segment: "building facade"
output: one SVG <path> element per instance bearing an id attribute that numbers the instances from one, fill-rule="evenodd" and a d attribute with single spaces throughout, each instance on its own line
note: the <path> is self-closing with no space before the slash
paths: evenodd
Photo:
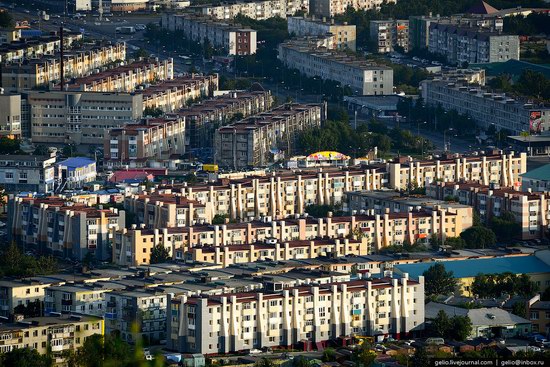
<path id="1" fill-rule="evenodd" d="M 370 39 L 376 46 L 376 52 L 381 53 L 386 53 L 393 52 L 396 46 L 400 48 L 405 52 L 408 52 L 409 48 L 409 20 L 391 20 L 374 20 L 370 22 Z"/>
<path id="2" fill-rule="evenodd" d="M 332 34 L 333 45 L 331 45 L 330 49 L 348 49 L 354 51 L 356 50 L 356 26 L 347 24 L 347 22 L 341 23 L 336 23 L 333 19 L 327 20 L 326 17 L 320 18 L 310 17 L 312 18 L 295 16 L 287 18 L 289 34 L 292 34 L 299 37 L 308 36 L 323 36 L 328 34 Z"/>
<path id="3" fill-rule="evenodd" d="M 51 252 L 64 257 L 70 257 L 81 260 L 89 253 L 93 255 L 98 259 L 103 261 L 110 257 L 109 246 L 112 239 L 111 228 L 119 229 L 125 227 L 125 212 L 114 209 L 99 209 L 73 203 L 67 203 L 66 199 L 53 196 L 48 198 L 16 197 L 10 198 L 10 214 L 8 220 L 11 238 L 18 243 L 33 246 L 38 249 Z"/>
<path id="4" fill-rule="evenodd" d="M 17 94 L 4 94 L 0 89 L 0 136 L 12 138 L 20 138 L 22 134 L 21 111 L 21 95 Z"/>
<path id="5" fill-rule="evenodd" d="M 57 164 L 58 172 L 58 180 L 60 181 L 60 185 L 69 189 L 80 188 L 85 184 L 96 180 L 97 175 L 96 166 L 96 161 L 92 159 L 83 157 L 71 157 Z"/>
<path id="6" fill-rule="evenodd" d="M 253 0 L 249 1 L 235 0 L 216 4 L 190 6 L 186 9 L 190 11 L 213 17 L 217 19 L 231 19 L 240 14 L 256 20 L 263 20 L 276 17 L 286 18 L 287 15 L 293 15 L 298 11 L 303 10 L 307 12 L 309 9 L 309 0 Z"/>
<path id="7" fill-rule="evenodd" d="M 0 155 L 0 185 L 8 192 L 20 192 L 24 191 L 44 193 L 50 193 L 54 190 L 56 181 L 55 166 L 55 156 L 8 155 Z"/>
<path id="8" fill-rule="evenodd" d="M 461 65 L 466 64 L 502 62 L 514 59 L 519 61 L 520 55 L 520 47 L 519 36 L 515 35 L 507 35 L 492 31 L 449 24 L 441 24 L 435 23 L 430 25 L 428 51 L 445 57 L 448 63 Z"/>
<path id="9" fill-rule="evenodd" d="M 219 165 L 236 169 L 250 167 L 265 166 L 284 156 L 288 157 L 293 155 L 296 148 L 297 139 L 300 132 L 315 127 L 319 127 L 326 118 L 326 106 L 315 104 L 304 105 L 289 103 L 276 108 L 270 111 L 249 117 L 229 125 L 224 126 L 216 130 L 214 142 L 214 161 Z"/>
<path id="10" fill-rule="evenodd" d="M 379 10 L 381 5 L 383 4 L 385 0 L 311 0 L 309 9 L 310 13 L 319 16 L 332 17 L 339 14 L 345 13 L 346 9 L 350 7 L 356 10 Z M 396 0 L 389 0 L 388 3 L 394 3 Z"/>
<path id="11" fill-rule="evenodd" d="M 269 293 L 263 292 L 232 294 L 204 297 L 183 297 L 170 299 L 171 315 L 168 326 L 170 348 L 190 353 L 213 354 L 226 353 L 255 348 L 293 346 L 306 339 L 321 348 L 331 339 L 356 335 L 389 335 L 400 337 L 422 330 L 424 321 L 424 280 L 422 276 L 416 282 L 405 275 L 400 278 L 385 278 L 373 280 L 360 280 L 338 283 L 292 287 L 279 292 Z"/>
<path id="12" fill-rule="evenodd" d="M 450 82 L 438 80 L 426 80 L 421 82 L 422 97 L 427 105 L 436 106 L 440 105 L 444 110 L 455 110 L 459 113 L 467 115 L 474 120 L 480 128 L 485 129 L 493 126 L 498 130 L 507 130 L 514 135 L 519 135 L 523 132 L 534 133 L 543 133 L 550 130 L 550 108 L 543 106 L 539 106 L 528 101 L 519 100 L 504 93 L 494 93 L 486 88 L 464 82 Z"/>
<path id="13" fill-rule="evenodd" d="M 302 73 L 309 77 L 319 77 L 324 80 L 332 80 L 340 83 L 341 88 L 347 87 L 351 89 L 353 94 L 366 95 L 384 95 L 393 94 L 393 70 L 389 67 L 373 64 L 357 57 L 348 55 L 344 53 L 316 47 L 311 47 L 307 41 L 299 40 L 292 40 L 279 45 L 278 58 L 289 68 L 298 70 Z"/>
<path id="14" fill-rule="evenodd" d="M 215 49 L 223 49 L 229 55 L 250 55 L 256 53 L 257 45 L 257 33 L 254 29 L 246 28 L 234 22 L 221 23 L 218 19 L 198 14 L 186 13 L 180 14 L 168 13 L 164 13 L 161 20 L 162 27 L 173 32 L 178 31 L 182 31 L 185 36 L 192 41 L 205 42 L 207 39 Z"/>

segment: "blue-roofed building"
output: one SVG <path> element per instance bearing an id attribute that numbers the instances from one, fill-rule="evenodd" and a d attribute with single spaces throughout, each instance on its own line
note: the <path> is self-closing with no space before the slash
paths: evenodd
<path id="1" fill-rule="evenodd" d="M 529 171 L 521 175 L 522 183 L 522 190 L 526 191 L 530 190 L 536 192 L 543 192 L 550 191 L 550 164 L 544 165 Z"/>
<path id="2" fill-rule="evenodd" d="M 84 157 L 72 157 L 58 163 L 58 176 L 61 180 L 61 185 L 68 189 L 81 188 L 83 184 L 90 182 L 95 181 L 97 174 L 95 160 Z"/>
<path id="3" fill-rule="evenodd" d="M 541 291 L 550 285 L 550 265 L 535 255 L 527 255 L 525 256 L 510 256 L 494 258 L 440 261 L 445 267 L 447 271 L 452 271 L 459 284 L 461 294 L 471 297 L 471 285 L 477 275 L 482 274 L 508 273 L 518 274 L 526 274 L 530 276 L 531 280 L 539 286 Z M 394 272 L 399 274 L 408 273 L 411 278 L 416 278 L 421 275 L 433 265 L 438 262 L 423 262 L 421 263 L 398 265 L 394 267 Z"/>

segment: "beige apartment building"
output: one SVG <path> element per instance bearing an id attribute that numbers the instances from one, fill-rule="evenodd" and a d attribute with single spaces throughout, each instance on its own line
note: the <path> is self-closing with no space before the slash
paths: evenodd
<path id="1" fill-rule="evenodd" d="M 108 209 L 100 209 L 71 203 L 67 205 L 67 199 L 53 196 L 48 198 L 16 197 L 10 198 L 10 217 L 8 218 L 12 239 L 21 244 L 28 245 L 66 257 L 71 257 L 81 260 L 89 253 L 93 255 L 100 260 L 104 260 L 109 257 L 108 250 L 112 236 L 111 229 L 119 229 L 125 227 L 125 213 L 114 208 Z"/>
<path id="2" fill-rule="evenodd" d="M 503 154 L 499 151 L 493 151 L 483 155 L 464 156 L 456 155 L 448 155 L 440 159 L 428 161 L 415 161 L 403 156 L 396 161 L 388 163 L 388 187 L 393 189 L 404 190 L 411 186 L 422 187 L 433 181 L 454 182 L 461 180 L 477 182 L 486 185 L 495 183 L 505 187 L 520 186 L 521 179 L 520 175 L 526 172 L 527 164 L 527 157 L 526 153 L 517 154 L 513 152 L 509 154 Z"/>
<path id="3" fill-rule="evenodd" d="M 147 59 L 120 66 L 84 77 L 76 79 L 66 84 L 69 90 L 91 92 L 133 92 L 139 87 L 162 80 L 169 80 L 174 78 L 173 64 L 173 60 L 169 59 L 161 61 L 157 59 Z"/>
<path id="4" fill-rule="evenodd" d="M 521 239 L 526 240 L 539 238 L 544 238 L 548 236 L 550 216 L 550 201 L 548 200 L 550 193 L 546 192 L 524 192 L 515 190 L 518 188 L 501 187 L 497 185 L 485 185 L 469 182 L 435 182 L 426 186 L 426 194 L 432 197 L 440 199 L 450 198 L 464 204 L 474 207 L 483 221 L 488 222 L 494 217 L 498 217 L 505 212 L 511 212 L 521 227 Z"/>
<path id="5" fill-rule="evenodd" d="M 65 353 L 69 351 L 75 351 L 82 346 L 87 338 L 95 334 L 104 335 L 104 322 L 102 318 L 88 315 L 55 315 L 51 316 L 29 318 L 10 323 L 6 323 L 0 324 L 0 353 L 5 353 L 15 349 L 26 348 L 34 349 L 40 354 L 44 355 L 50 352 L 55 365 L 64 365 L 65 359 Z"/>
<path id="6" fill-rule="evenodd" d="M 339 14 L 345 13 L 346 9 L 350 7 L 356 10 L 379 10 L 381 5 L 385 2 L 388 3 L 395 3 L 396 0 L 310 0 L 310 7 L 309 12 L 315 15 L 327 17 L 332 17 Z"/>
<path id="7" fill-rule="evenodd" d="M 200 102 L 175 112 L 166 115 L 170 118 L 176 116 L 185 119 L 186 125 L 186 135 L 188 139 L 190 148 L 211 148 L 214 143 L 214 135 L 215 129 L 221 126 L 226 125 L 235 120 L 236 116 L 240 116 L 245 118 L 255 114 L 261 113 L 271 109 L 273 103 L 273 99 L 270 91 L 230 91 L 229 93 L 209 99 Z"/>
<path id="8" fill-rule="evenodd" d="M 310 19 L 306 16 L 301 17 L 296 16 L 287 18 L 288 26 L 288 33 L 292 35 L 293 34 L 298 37 L 309 36 L 324 36 L 328 34 L 332 34 L 333 43 L 329 49 L 348 49 L 354 51 L 356 50 L 356 25 L 350 25 L 346 22 L 342 23 L 336 23 L 334 19 L 327 20 L 327 17 L 317 18 L 313 15 Z"/>
<path id="9" fill-rule="evenodd" d="M 293 15 L 298 11 L 303 10 L 307 12 L 309 9 L 309 0 L 254 0 L 250 1 L 236 0 L 214 4 L 188 6 L 186 10 L 224 20 L 235 18 L 239 14 L 258 20 L 263 20 L 276 17 L 286 18 L 287 15 Z"/>
<path id="10" fill-rule="evenodd" d="M 353 94 L 362 95 L 386 95 L 393 94 L 393 70 L 389 67 L 372 63 L 365 59 L 342 52 L 312 45 L 309 39 L 294 39 L 280 44 L 278 50 L 278 59 L 289 68 L 298 70 L 306 76 L 339 82 L 341 88 L 350 88 Z"/>
<path id="11" fill-rule="evenodd" d="M 462 217 L 454 213 L 441 210 L 428 211 L 413 211 L 405 213 L 385 213 L 381 215 L 374 214 L 374 211 L 360 215 L 347 217 L 307 218 L 290 219 L 278 221 L 256 221 L 244 223 L 208 226 L 197 226 L 145 229 L 145 224 L 140 228 L 113 231 L 113 262 L 122 265 L 149 264 L 151 249 L 158 244 L 166 248 L 174 259 L 184 259 L 186 252 L 197 246 L 209 246 L 220 247 L 221 253 L 226 245 L 246 245 L 258 242 L 270 242 L 274 239 L 280 243 L 311 240 L 323 238 L 344 238 L 348 236 L 356 236 L 368 244 L 368 252 L 376 252 L 387 246 L 418 242 L 428 244 L 430 237 L 435 235 L 443 239 L 447 237 L 456 237 L 471 225 L 462 221 Z M 283 252 L 278 256 L 284 256 Z"/>
<path id="12" fill-rule="evenodd" d="M 175 297 L 170 300 L 171 315 L 168 319 L 169 346 L 179 351 L 190 353 L 214 354 L 235 352 L 254 348 L 273 347 L 292 347 L 305 340 L 321 349 L 327 345 L 330 339 L 360 335 L 405 337 L 423 329 L 424 319 L 424 279 L 412 280 L 405 274 L 400 278 L 383 278 L 372 280 L 361 279 L 344 282 L 305 285 L 287 288 L 279 292 L 254 292 L 202 297 Z"/>
<path id="13" fill-rule="evenodd" d="M 5 94 L 0 88 L 0 136 L 12 138 L 20 138 L 22 133 L 21 94 Z"/>
<path id="14" fill-rule="evenodd" d="M 110 129 L 104 138 L 104 161 L 106 165 L 111 168 L 126 166 L 133 167 L 142 167 L 147 166 L 149 160 L 153 160 L 160 161 L 169 159 L 173 155 L 181 155 L 185 153 L 185 137 L 186 131 L 185 120 L 180 117 L 174 118 L 144 118 L 140 124 L 128 124 L 121 128 Z"/>
<path id="15" fill-rule="evenodd" d="M 49 286 L 63 284 L 59 280 L 55 280 L 52 278 L 47 281 L 43 278 L 24 278 L 26 279 L 14 280 L 4 279 L 0 280 L 0 316 L 8 318 L 14 313 L 14 309 L 18 306 L 26 306 L 30 303 L 35 302 L 43 302 L 46 290 Z"/>
<path id="16" fill-rule="evenodd" d="M 236 170 L 251 167 L 265 166 L 282 158 L 294 155 L 297 149 L 297 140 L 300 132 L 312 128 L 319 127 L 326 118 L 326 105 L 314 104 L 304 104 L 288 103 L 270 110 L 222 127 L 216 130 L 214 140 L 214 162 L 224 167 L 230 167 Z"/>
<path id="17" fill-rule="evenodd" d="M 207 209 L 212 211 L 212 217 L 216 214 L 228 214 L 230 219 L 245 221 L 267 217 L 275 220 L 303 214 L 307 205 L 318 204 L 341 205 L 345 200 L 345 192 L 353 190 L 372 190 L 381 188 L 385 178 L 383 168 L 369 167 L 365 168 L 351 167 L 345 170 L 327 168 L 321 171 L 313 170 L 305 170 L 301 172 L 285 171 L 277 172 L 277 176 L 261 176 L 244 178 L 239 180 L 224 179 L 220 182 L 208 185 L 180 186 L 169 186 L 160 188 L 151 194 L 133 195 L 125 197 L 125 209 L 138 213 L 142 212 L 139 202 L 144 203 L 149 195 L 156 196 L 163 194 L 170 196 L 179 196 L 211 207 Z M 159 223 L 158 229 L 165 226 Z"/>
<path id="18" fill-rule="evenodd" d="M 209 75 L 192 74 L 186 75 L 169 80 L 165 80 L 135 92 L 143 97 L 143 108 L 150 108 L 154 109 L 158 108 L 165 112 L 174 112 L 185 106 L 189 105 L 193 101 L 213 96 L 214 92 L 218 90 L 219 79 L 217 74 Z"/>
<path id="19" fill-rule="evenodd" d="M 3 87 L 8 91 L 16 92 L 26 89 L 31 89 L 59 82 L 61 77 L 60 72 L 61 68 L 59 55 L 52 55 L 54 56 L 41 58 L 40 60 L 33 60 L 23 63 L 15 63 L 3 65 L 1 78 Z M 67 79 L 87 76 L 96 70 L 100 71 L 108 65 L 113 63 L 122 61 L 126 59 L 126 48 L 124 43 L 117 43 L 115 44 L 102 46 L 89 49 L 67 51 L 64 55 L 64 75 Z"/>
<path id="20" fill-rule="evenodd" d="M 13 35 L 9 37 L 12 42 L 5 44 L 0 44 L 0 62 L 5 63 L 13 63 L 42 58 L 42 57 L 55 55 L 55 53 L 60 51 L 61 42 L 59 37 L 53 36 L 48 36 L 37 38 L 32 38 L 23 40 L 19 39 L 14 39 Z M 83 36 L 82 33 L 72 32 L 64 32 L 64 45 L 67 51 L 75 41 L 82 40 Z"/>

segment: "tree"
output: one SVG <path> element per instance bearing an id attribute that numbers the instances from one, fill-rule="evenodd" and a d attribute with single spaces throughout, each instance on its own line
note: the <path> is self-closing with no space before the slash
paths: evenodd
<path id="1" fill-rule="evenodd" d="M 221 224 L 225 224 L 227 218 L 228 220 L 229 216 L 228 214 L 217 214 L 213 217 L 212 224 L 218 225 Z"/>
<path id="2" fill-rule="evenodd" d="M 450 246 L 453 249 L 463 249 L 465 246 L 465 241 L 460 237 L 447 237 L 445 240 L 445 244 L 446 246 Z"/>
<path id="3" fill-rule="evenodd" d="M 276 367 L 276 365 L 272 360 L 265 357 L 262 358 L 255 362 L 254 367 Z"/>
<path id="4" fill-rule="evenodd" d="M 163 246 L 162 244 L 158 244 L 153 247 L 151 251 L 150 263 L 152 264 L 161 263 L 165 262 L 171 259 L 170 253 L 168 249 Z"/>
<path id="5" fill-rule="evenodd" d="M 48 147 L 42 144 L 41 144 L 36 147 L 37 148 L 33 151 L 33 155 L 37 155 L 37 156 L 41 155 L 45 155 L 49 154 L 49 152 Z"/>
<path id="6" fill-rule="evenodd" d="M 305 209 L 306 213 L 316 218 L 320 218 L 327 217 L 329 212 L 335 213 L 336 212 L 336 208 L 334 206 L 330 205 L 322 205 L 310 204 L 312 205 L 308 205 Z"/>
<path id="7" fill-rule="evenodd" d="M 0 28 L 9 28 L 13 27 L 14 24 L 12 16 L 5 10 L 0 12 Z"/>
<path id="8" fill-rule="evenodd" d="M 541 301 L 550 301 L 550 286 L 548 287 L 547 287 L 541 295 Z"/>
<path id="9" fill-rule="evenodd" d="M 21 153 L 20 148 L 20 140 L 16 139 L 12 139 L 5 137 L 0 137 L 0 154 L 19 154 Z"/>
<path id="10" fill-rule="evenodd" d="M 164 112 L 161 108 L 155 107 L 157 108 L 147 107 L 146 107 L 143 112 L 143 116 L 159 117 L 163 115 L 164 113 Z"/>
<path id="11" fill-rule="evenodd" d="M 441 310 L 440 310 L 435 318 L 432 323 L 432 327 L 437 336 L 442 337 L 446 337 L 451 327 L 451 322 L 445 311 Z"/>
<path id="12" fill-rule="evenodd" d="M 511 296 L 516 295 L 520 295 L 525 297 L 529 297 L 536 293 L 537 288 L 535 284 L 530 280 L 529 276 L 525 274 L 517 275 L 507 272 L 508 273 L 490 274 L 478 274 L 475 278 L 472 284 L 471 289 L 474 294 L 481 298 L 490 298 L 499 297 L 503 294 L 507 294 Z"/>
<path id="13" fill-rule="evenodd" d="M 133 56 L 134 59 L 147 58 L 150 56 L 149 52 L 142 48 L 140 48 L 134 52 L 132 56 Z"/>
<path id="14" fill-rule="evenodd" d="M 505 211 L 498 217 L 495 216 L 491 218 L 489 226 L 496 236 L 500 241 L 509 241 L 517 237 L 521 234 L 521 226 L 516 220 L 513 214 L 509 211 Z"/>
<path id="15" fill-rule="evenodd" d="M 14 313 L 20 314 L 24 315 L 25 318 L 36 317 L 41 317 L 42 315 L 42 302 L 39 300 L 35 300 L 26 305 L 22 304 L 15 307 L 14 309 Z"/>
<path id="16" fill-rule="evenodd" d="M 414 367 L 424 367 L 429 365 L 429 358 L 426 349 L 423 347 L 421 347 L 416 349 L 414 354 L 412 358 L 411 359 L 411 366 Z"/>
<path id="17" fill-rule="evenodd" d="M 376 354 L 372 349 L 368 342 L 364 342 L 354 353 L 353 357 L 357 364 L 364 367 L 368 367 L 371 366 L 376 358 Z"/>
<path id="18" fill-rule="evenodd" d="M 460 236 L 465 242 L 467 248 L 485 248 L 494 246 L 496 242 L 496 237 L 493 231 L 487 228 L 480 226 L 474 226 L 469 228 L 460 234 Z"/>
<path id="19" fill-rule="evenodd" d="M 425 291 L 427 296 L 433 295 L 437 295 L 441 294 L 445 295 L 451 293 L 456 289 L 457 285 L 456 279 L 454 279 L 452 271 L 447 272 L 444 265 L 441 263 L 436 263 L 426 270 L 423 274 L 425 278 Z"/>
<path id="20" fill-rule="evenodd" d="M 329 348 L 331 347 L 324 349 L 322 359 L 325 362 L 332 362 L 336 360 L 336 352 L 334 348 Z"/>
<path id="21" fill-rule="evenodd" d="M 48 367 L 53 366 L 53 361 L 49 356 L 45 355 L 40 355 L 36 349 L 22 348 L 18 348 L 10 351 L 0 356 L 0 366 L 5 367 Z"/>
<path id="22" fill-rule="evenodd" d="M 299 357 L 294 358 L 292 364 L 293 367 L 309 367 L 310 365 L 309 361 L 306 357 L 302 356 L 297 356 Z"/>
<path id="23" fill-rule="evenodd" d="M 455 340 L 459 341 L 463 341 L 467 339 L 471 335 L 472 331 L 472 323 L 470 319 L 467 315 L 462 316 L 460 315 L 456 315 L 451 318 L 450 321 L 449 337 Z"/>
<path id="24" fill-rule="evenodd" d="M 525 302 L 521 301 L 518 301 L 514 303 L 512 307 L 512 314 L 519 316 L 523 318 L 527 318 L 527 310 Z"/>
<path id="25" fill-rule="evenodd" d="M 97 367 L 116 366 L 127 367 L 140 365 L 136 358 L 141 353 L 132 353 L 129 345 L 118 336 L 95 334 L 86 338 L 82 347 L 77 350 L 75 358 L 76 365 L 80 367 Z"/>

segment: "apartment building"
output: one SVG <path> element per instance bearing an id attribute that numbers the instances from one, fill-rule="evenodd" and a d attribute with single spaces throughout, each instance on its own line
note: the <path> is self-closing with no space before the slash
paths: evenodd
<path id="1" fill-rule="evenodd" d="M 105 322 L 106 332 L 111 333 L 118 332 L 122 340 L 132 344 L 140 339 L 151 345 L 159 344 L 162 341 L 166 341 L 166 324 L 168 316 L 167 311 L 167 293 L 160 288 L 153 288 L 149 289 L 132 291 L 133 290 L 112 291 L 106 297 L 107 301 L 106 306 Z"/>
<path id="2" fill-rule="evenodd" d="M 8 44 L 13 42 L 18 41 L 21 39 L 21 29 L 15 28 L 2 28 L 4 29 L 0 29 L 0 45 L 4 46 L 4 44 Z"/>
<path id="3" fill-rule="evenodd" d="M 45 289 L 44 306 L 44 314 L 47 315 L 58 313 L 69 314 L 80 313 L 93 316 L 104 317 L 106 313 L 106 298 L 110 292 L 125 289 L 125 285 L 112 281 L 110 282 L 98 282 L 79 284 L 69 284 L 49 286 Z"/>
<path id="4" fill-rule="evenodd" d="M 503 29 L 503 19 L 498 16 L 493 16 L 469 14 L 468 16 L 458 14 L 446 17 L 442 17 L 438 15 L 434 16 L 431 13 L 426 16 L 409 16 L 409 40 L 411 49 L 427 49 L 430 44 L 430 30 L 433 25 L 449 25 L 472 28 L 481 32 L 485 31 L 490 32 L 501 32 Z"/>
<path id="5" fill-rule="evenodd" d="M 424 279 L 412 280 L 405 274 L 400 278 L 362 279 L 353 281 L 292 287 L 279 292 L 256 292 L 203 297 L 175 297 L 170 300 L 171 316 L 168 320 L 169 346 L 174 349 L 191 353 L 213 354 L 234 352 L 247 349 L 269 347 L 292 347 L 306 339 L 321 350 L 331 339 L 356 335 L 391 335 L 397 338 L 412 334 L 423 329 L 424 317 Z"/>
<path id="6" fill-rule="evenodd" d="M 60 280 L 51 279 L 29 278 L 14 280 L 5 278 L 0 281 L 0 316 L 3 317 L 8 318 L 13 314 L 16 307 L 19 306 L 26 306 L 30 303 L 43 301 L 45 296 L 45 291 L 49 286 L 63 284 Z"/>
<path id="7" fill-rule="evenodd" d="M 545 237 L 548 235 L 550 215 L 550 204 L 548 200 L 550 193 L 546 192 L 526 192 L 516 191 L 518 187 L 510 188 L 497 185 L 485 185 L 469 182 L 460 182 L 452 183 L 434 182 L 426 187 L 426 194 L 437 199 L 451 198 L 463 204 L 472 206 L 478 212 L 481 219 L 487 223 L 494 217 L 498 217 L 506 212 L 512 213 L 517 223 L 521 224 L 521 239 L 526 240 Z"/>
<path id="8" fill-rule="evenodd" d="M 288 27 L 288 33 L 293 34 L 298 37 L 311 36 L 324 36 L 328 34 L 332 35 L 333 44 L 327 48 L 334 49 L 348 49 L 354 51 L 356 50 L 356 25 L 350 25 L 346 22 L 340 23 L 336 23 L 334 19 L 327 20 L 326 17 L 321 18 L 302 16 L 287 17 Z"/>
<path id="9" fill-rule="evenodd" d="M 173 32 L 178 31 L 182 31 L 186 38 L 192 41 L 199 42 L 205 42 L 207 39 L 215 49 L 222 49 L 229 55 L 250 55 L 256 53 L 257 45 L 257 32 L 251 28 L 246 28 L 239 24 L 231 21 L 226 23 L 212 17 L 199 14 L 187 13 L 180 14 L 170 13 L 163 13 L 160 26 Z"/>
<path id="10" fill-rule="evenodd" d="M 0 155 L 0 185 L 8 192 L 21 192 L 25 191 L 30 192 L 50 193 L 54 190 L 56 177 L 55 172 L 55 156 L 7 155 Z"/>
<path id="11" fill-rule="evenodd" d="M 388 20 L 374 20 L 370 21 L 370 41 L 375 44 L 375 50 L 379 53 L 386 53 L 393 52 L 398 47 L 404 51 L 402 52 L 408 52 L 409 48 L 409 20 L 396 20 L 390 19 Z"/>
<path id="12" fill-rule="evenodd" d="M 186 10 L 197 13 L 210 16 L 217 19 L 231 19 L 240 14 L 256 20 L 263 20 L 276 17 L 286 18 L 287 15 L 293 15 L 298 11 L 303 10 L 307 12 L 309 9 L 309 0 L 229 0 L 231 1 L 202 5 L 196 5 L 185 8 Z"/>
<path id="13" fill-rule="evenodd" d="M 140 118 L 144 109 L 143 94 L 115 93 L 87 92 L 59 91 L 33 91 L 28 93 L 27 97 L 30 113 L 31 136 L 33 143 L 42 144 L 101 144 L 106 130 L 110 128 L 122 126 L 126 123 L 134 121 Z"/>
<path id="14" fill-rule="evenodd" d="M 89 252 L 101 261 L 110 257 L 108 251 L 112 235 L 110 231 L 113 228 L 117 229 L 125 227 L 125 211 L 119 211 L 115 208 L 107 209 L 99 209 L 69 202 L 60 197 L 52 196 L 47 198 L 15 197 L 10 198 L 10 206 L 8 222 L 12 239 L 21 244 L 30 245 L 66 257 L 71 257 L 81 261 Z"/>
<path id="15" fill-rule="evenodd" d="M 73 79 L 70 83 L 65 83 L 67 90 L 89 92 L 133 92 L 140 86 L 144 86 L 162 80 L 170 80 L 174 78 L 173 63 L 173 59 L 169 59 L 160 61 L 157 59 L 147 59 L 133 62 L 127 65 L 123 65 L 84 77 Z"/>
<path id="16" fill-rule="evenodd" d="M 228 124 L 233 121 L 238 117 L 244 118 L 267 111 L 272 108 L 273 103 L 273 99 L 270 91 L 230 91 L 229 93 L 209 99 L 200 102 L 171 113 L 167 114 L 168 119 L 176 117 L 185 119 L 186 125 L 186 138 L 189 143 L 189 148 L 193 149 L 197 148 L 208 149 L 214 146 L 214 133 L 217 128 Z"/>
<path id="17" fill-rule="evenodd" d="M 109 130 L 103 139 L 104 143 L 104 163 L 111 168 L 126 166 L 135 167 L 146 167 L 150 159 L 159 161 L 167 160 L 174 155 L 181 155 L 185 153 L 185 140 L 186 128 L 185 119 L 180 117 L 172 118 L 144 118 L 140 124 L 129 124 L 122 127 Z"/>
<path id="18" fill-rule="evenodd" d="M 21 62 L 25 60 L 39 59 L 46 56 L 51 56 L 60 51 L 61 42 L 60 37 L 52 36 L 47 36 L 43 37 L 26 39 L 15 39 L 8 43 L 0 44 L 0 63 L 10 63 Z M 73 32 L 64 32 L 64 45 L 66 49 L 70 49 L 73 42 L 82 40 L 83 36 L 81 33 Z"/>
<path id="19" fill-rule="evenodd" d="M 214 92 L 218 90 L 219 79 L 217 74 L 208 75 L 192 74 L 188 74 L 169 80 L 165 80 L 136 91 L 136 94 L 140 94 L 143 98 L 143 108 L 160 109 L 166 112 L 174 112 L 185 106 L 190 105 L 192 102 L 203 98 L 212 97 Z"/>
<path id="20" fill-rule="evenodd" d="M 388 0 L 390 1 L 382 0 L 310 0 L 310 4 L 309 13 L 319 16 L 332 17 L 339 14 L 345 13 L 346 9 L 350 7 L 356 10 L 379 10 L 381 5 L 386 1 L 388 3 L 395 3 L 396 0 Z"/>
<path id="21" fill-rule="evenodd" d="M 72 157 L 57 163 L 58 175 L 58 179 L 62 188 L 60 191 L 64 188 L 72 189 L 77 188 L 81 188 L 86 184 L 95 181 L 97 176 L 96 164 L 96 160 L 94 159 L 83 157 Z"/>
<path id="22" fill-rule="evenodd" d="M 2 87 L 7 91 L 15 92 L 48 85 L 51 83 L 57 83 L 61 77 L 60 54 L 44 57 L 39 60 L 31 60 L 20 63 L 12 63 L 2 66 L 2 73 L 1 77 Z M 64 61 L 63 66 L 65 79 L 83 77 L 88 75 L 96 70 L 100 70 L 110 64 L 121 61 L 126 59 L 126 48 L 124 42 L 85 49 L 71 50 L 64 53 Z"/>
<path id="23" fill-rule="evenodd" d="M 287 103 L 270 111 L 261 113 L 222 127 L 216 130 L 214 142 L 214 162 L 222 166 L 237 169 L 252 167 L 265 166 L 283 157 L 289 157 L 295 154 L 297 139 L 300 132 L 310 128 L 319 127 L 326 118 L 326 106 L 315 104 L 299 104 Z"/>
<path id="24" fill-rule="evenodd" d="M 453 182 L 461 180 L 477 182 L 486 185 L 493 183 L 506 187 L 517 186 L 520 181 L 520 175 L 527 171 L 527 153 L 514 154 L 516 153 L 503 154 L 499 151 L 489 152 L 485 155 L 462 156 L 457 154 L 451 155 L 445 155 L 440 159 L 428 161 L 417 161 L 404 157 L 388 163 L 388 187 L 392 189 L 405 190 L 410 187 L 423 187 L 428 183 L 436 181 Z"/>
<path id="25" fill-rule="evenodd" d="M 510 96 L 503 93 L 494 93 L 484 87 L 463 82 L 451 82 L 436 80 L 426 80 L 421 82 L 422 97 L 427 105 L 436 106 L 440 105 L 444 110 L 455 110 L 461 114 L 465 114 L 472 118 L 480 128 L 487 129 L 492 126 L 499 130 L 507 129 L 512 135 L 519 135 L 523 132 L 541 133 L 550 130 L 550 109 L 546 106 L 534 104 L 530 101 L 518 99 L 514 96 Z"/>
<path id="26" fill-rule="evenodd" d="M 63 364 L 68 351 L 75 352 L 78 348 L 82 347 L 86 339 L 95 334 L 104 335 L 104 322 L 102 318 L 86 315 L 57 315 L 52 316 L 29 318 L 10 323 L 6 323 L 0 324 L 0 353 L 5 353 L 15 349 L 26 348 L 34 349 L 41 355 L 49 354 L 53 359 L 56 364 Z"/>
<path id="27" fill-rule="evenodd" d="M 187 252 L 198 246 L 211 246 L 218 247 L 211 256 L 219 251 L 223 254 L 227 245 L 245 245 L 257 242 L 270 242 L 274 239 L 282 244 L 292 241 L 316 241 L 322 238 L 339 238 L 343 240 L 346 236 L 356 236 L 368 244 L 368 251 L 378 251 L 387 246 L 419 242 L 427 245 L 432 234 L 442 238 L 459 236 L 462 231 L 468 228 L 468 223 L 455 213 L 440 209 L 429 212 L 420 210 L 403 213 L 385 213 L 379 216 L 372 211 L 350 217 L 302 218 L 273 221 L 268 218 L 263 221 L 256 221 L 244 223 L 208 226 L 190 226 L 186 227 L 145 229 L 145 225 L 140 228 L 116 231 L 113 235 L 113 262 L 122 265 L 145 264 L 149 263 L 152 248 L 157 245 L 161 245 L 168 250 L 174 259 L 185 259 Z M 354 250 L 352 245 L 351 252 L 363 250 L 361 245 Z M 279 257 L 285 256 L 281 245 Z M 244 257 L 245 250 L 240 250 Z"/>
<path id="28" fill-rule="evenodd" d="M 22 134 L 21 115 L 21 95 L 17 94 L 4 94 L 1 88 L 0 90 L 0 136 L 12 138 L 20 138 Z"/>
<path id="29" fill-rule="evenodd" d="M 462 65 L 462 64 L 504 62 L 512 59 L 519 60 L 520 56 L 520 47 L 519 36 L 515 35 L 507 35 L 492 31 L 471 27 L 460 26 L 452 24 L 441 24 L 435 23 L 430 25 L 428 51 L 445 57 L 448 63 Z"/>
<path id="30" fill-rule="evenodd" d="M 340 83 L 341 88 L 349 87 L 354 94 L 365 95 L 387 95 L 393 93 L 393 70 L 386 66 L 378 65 L 368 62 L 364 59 L 341 52 L 315 47 L 311 47 L 307 40 L 291 40 L 279 45 L 278 57 L 287 67 L 298 70 L 302 73 L 309 77 L 319 77 L 324 80 L 332 80 Z"/>
<path id="31" fill-rule="evenodd" d="M 473 225 L 473 210 L 472 206 L 453 202 L 447 202 L 442 199 L 438 200 L 425 196 L 420 196 L 416 195 L 410 196 L 403 195 L 392 190 L 382 190 L 378 191 L 357 191 L 347 192 L 346 209 L 351 213 L 359 213 L 374 210 L 374 214 L 395 213 L 405 213 L 417 210 L 424 210 L 428 212 L 443 210 L 457 215 L 457 220 L 460 220 L 460 227 L 465 230 Z"/>

